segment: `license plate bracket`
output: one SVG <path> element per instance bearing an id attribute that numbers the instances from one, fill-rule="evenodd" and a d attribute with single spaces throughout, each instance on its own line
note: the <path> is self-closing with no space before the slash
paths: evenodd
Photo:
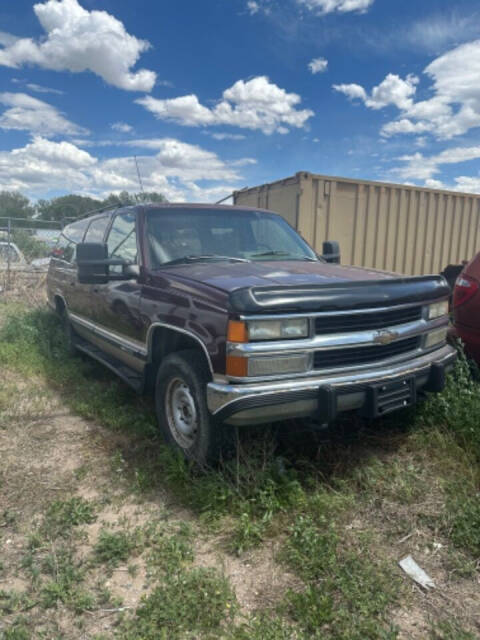
<path id="1" fill-rule="evenodd" d="M 366 417 L 375 418 L 383 416 L 400 409 L 409 407 L 414 405 L 416 401 L 416 389 L 415 378 L 411 377 L 391 382 L 387 382 L 368 386 L 365 404 L 362 412 Z"/>

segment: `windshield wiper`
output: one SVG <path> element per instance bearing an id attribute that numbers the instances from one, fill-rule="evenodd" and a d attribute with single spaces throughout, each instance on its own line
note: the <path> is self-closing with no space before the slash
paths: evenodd
<path id="1" fill-rule="evenodd" d="M 243 258 L 231 256 L 227 256 L 212 254 L 206 254 L 204 255 L 190 255 L 179 258 L 164 263 L 160 266 L 166 266 L 178 264 L 194 262 L 201 261 L 211 261 L 209 260 L 218 261 L 246 262 L 250 262 L 250 260 Z"/>
<path id="2" fill-rule="evenodd" d="M 309 261 L 316 261 L 315 258 L 308 256 L 304 255 L 300 256 L 290 253 L 286 251 L 276 250 L 273 250 L 264 252 L 250 255 L 253 258 L 259 257 L 276 256 L 286 256 L 300 260 Z"/>

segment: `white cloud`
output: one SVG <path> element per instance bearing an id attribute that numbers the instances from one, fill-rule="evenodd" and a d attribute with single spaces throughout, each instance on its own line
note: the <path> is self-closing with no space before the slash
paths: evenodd
<path id="1" fill-rule="evenodd" d="M 471 177 L 467 176 L 460 176 L 455 178 L 455 185 L 454 189 L 462 192 L 475 193 L 480 193 L 480 177 L 478 176 Z"/>
<path id="2" fill-rule="evenodd" d="M 126 123 L 122 122 L 116 122 L 112 124 L 111 125 L 111 129 L 122 133 L 129 133 L 133 131 L 133 127 L 130 125 Z"/>
<path id="3" fill-rule="evenodd" d="M 297 0 L 298 4 L 305 5 L 309 10 L 317 11 L 322 14 L 326 14 L 336 12 L 342 13 L 353 12 L 366 12 L 374 2 L 374 0 Z"/>
<path id="4" fill-rule="evenodd" d="M 383 126 L 381 130 L 382 135 L 386 137 L 398 134 L 419 134 L 431 131 L 431 125 L 424 122 L 413 122 L 406 118 L 400 120 L 392 121 Z"/>
<path id="5" fill-rule="evenodd" d="M 260 7 L 259 3 L 254 0 L 248 0 L 247 4 L 247 8 L 250 14 L 250 15 L 254 15 L 260 11 Z"/>
<path id="6" fill-rule="evenodd" d="M 457 164 L 473 160 L 480 158 L 480 146 L 472 147 L 458 147 L 446 149 L 435 155 L 428 157 L 419 152 L 412 155 L 407 155 L 397 158 L 406 164 L 393 170 L 394 173 L 403 179 L 430 180 L 437 174 L 440 173 L 440 167 L 444 165 Z"/>
<path id="7" fill-rule="evenodd" d="M 445 186 L 443 182 L 439 180 L 433 179 L 429 179 L 425 180 L 425 187 L 427 187 L 433 189 L 445 189 Z"/>
<path id="8" fill-rule="evenodd" d="M 69 142 L 56 142 L 40 137 L 35 137 L 32 142 L 21 148 L 0 152 L 0 183 L 4 189 L 19 190 L 33 197 L 44 197 L 50 192 L 73 192 L 101 196 L 113 191 L 138 191 L 137 175 L 132 154 L 104 159 L 99 158 Z M 143 150 L 137 157 L 145 189 L 163 192 L 169 200 L 217 200 L 244 184 L 238 168 L 255 161 L 247 158 L 228 163 L 212 152 L 171 138 L 147 139 L 141 139 L 122 144 L 128 147 L 136 147 Z"/>
<path id="9" fill-rule="evenodd" d="M 77 0 L 46 0 L 46 2 L 34 4 L 33 9 L 46 35 L 43 39 L 19 38 L 2 36 L 0 43 L 4 45 L 0 50 L 0 65 L 16 68 L 29 64 L 58 71 L 82 72 L 89 70 L 101 77 L 107 83 L 122 89 L 137 91 L 150 91 L 155 84 L 156 74 L 152 71 L 143 69 L 132 71 L 141 54 L 151 47 L 147 41 L 138 39 L 127 32 L 122 22 L 105 11 L 89 11 L 80 6 Z"/>
<path id="10" fill-rule="evenodd" d="M 5 92 L 0 94 L 0 103 L 8 107 L 0 116 L 0 129 L 26 130 L 34 134 L 41 134 L 45 136 L 66 135 L 83 135 L 88 134 L 87 130 L 69 121 L 53 106 L 38 99 L 23 93 L 13 93 Z"/>
<path id="11" fill-rule="evenodd" d="M 312 74 L 316 74 L 326 72 L 328 65 L 328 60 L 324 58 L 320 57 L 312 59 L 308 64 L 308 67 Z"/>
<path id="12" fill-rule="evenodd" d="M 222 99 L 212 108 L 202 105 L 195 94 L 169 99 L 158 99 L 148 96 L 135 100 L 160 119 L 170 121 L 187 126 L 202 126 L 227 125 L 257 130 L 269 135 L 275 132 L 286 133 L 289 127 L 302 128 L 314 113 L 308 109 L 296 109 L 302 99 L 296 93 L 288 93 L 270 81 L 266 76 L 260 76 L 247 81 L 240 80 L 223 92 Z"/>
<path id="13" fill-rule="evenodd" d="M 210 133 L 211 137 L 215 139 L 220 141 L 227 140 L 242 140 L 246 138 L 246 136 L 242 134 L 219 133 Z"/>
<path id="14" fill-rule="evenodd" d="M 429 133 L 439 139 L 449 139 L 467 133 L 470 129 L 480 127 L 480 84 L 478 80 L 480 76 L 480 39 L 457 47 L 435 59 L 425 68 L 424 73 L 433 80 L 432 88 L 433 96 L 425 100 L 414 102 L 414 98 L 418 81 L 416 76 L 410 75 L 404 80 L 393 74 L 388 74 L 381 84 L 374 88 L 370 97 L 362 86 L 354 84 L 335 85 L 334 89 L 343 93 L 352 99 L 357 98 L 363 101 L 368 108 L 379 109 L 391 104 L 396 106 L 400 112 L 398 119 L 383 126 L 382 133 L 385 137 L 398 134 L 408 134 Z"/>
<path id="15" fill-rule="evenodd" d="M 370 97 L 363 87 L 357 84 L 347 84 L 333 85 L 334 90 L 343 93 L 351 99 L 359 99 L 363 101 L 367 107 L 378 110 L 392 104 L 400 109 L 407 109 L 413 105 L 413 97 L 416 91 L 416 86 L 419 80 L 416 76 L 409 74 L 404 81 L 397 74 L 388 74 L 381 83 L 373 88 Z"/>
<path id="16" fill-rule="evenodd" d="M 454 10 L 449 13 L 444 12 L 426 16 L 417 20 L 405 29 L 401 30 L 400 35 L 404 43 L 409 47 L 420 48 L 430 52 L 437 53 L 446 47 L 458 45 L 462 41 L 470 40 L 479 35 L 478 14 L 468 15 L 460 15 Z"/>
<path id="17" fill-rule="evenodd" d="M 48 93 L 53 94 L 62 95 L 65 93 L 64 92 L 60 90 L 42 86 L 34 83 L 28 83 L 27 82 L 26 87 L 32 91 L 39 93 Z"/>

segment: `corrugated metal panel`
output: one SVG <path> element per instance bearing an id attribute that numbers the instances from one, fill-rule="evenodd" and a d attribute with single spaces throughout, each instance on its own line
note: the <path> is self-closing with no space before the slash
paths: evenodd
<path id="1" fill-rule="evenodd" d="M 439 273 L 449 264 L 457 264 L 469 259 L 480 250 L 480 195 L 465 194 L 401 185 L 346 179 L 302 172 L 284 180 L 234 193 L 234 202 L 238 205 L 259 207 L 278 212 L 320 253 L 324 240 L 337 240 L 340 244 L 343 263 L 410 274 Z"/>

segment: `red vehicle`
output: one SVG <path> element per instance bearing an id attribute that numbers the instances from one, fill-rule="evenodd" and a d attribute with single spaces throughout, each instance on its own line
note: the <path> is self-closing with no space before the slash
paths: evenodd
<path id="1" fill-rule="evenodd" d="M 453 295 L 454 327 L 452 334 L 461 339 L 465 346 L 466 353 L 480 364 L 480 252 L 465 267 L 456 281 Z"/>

